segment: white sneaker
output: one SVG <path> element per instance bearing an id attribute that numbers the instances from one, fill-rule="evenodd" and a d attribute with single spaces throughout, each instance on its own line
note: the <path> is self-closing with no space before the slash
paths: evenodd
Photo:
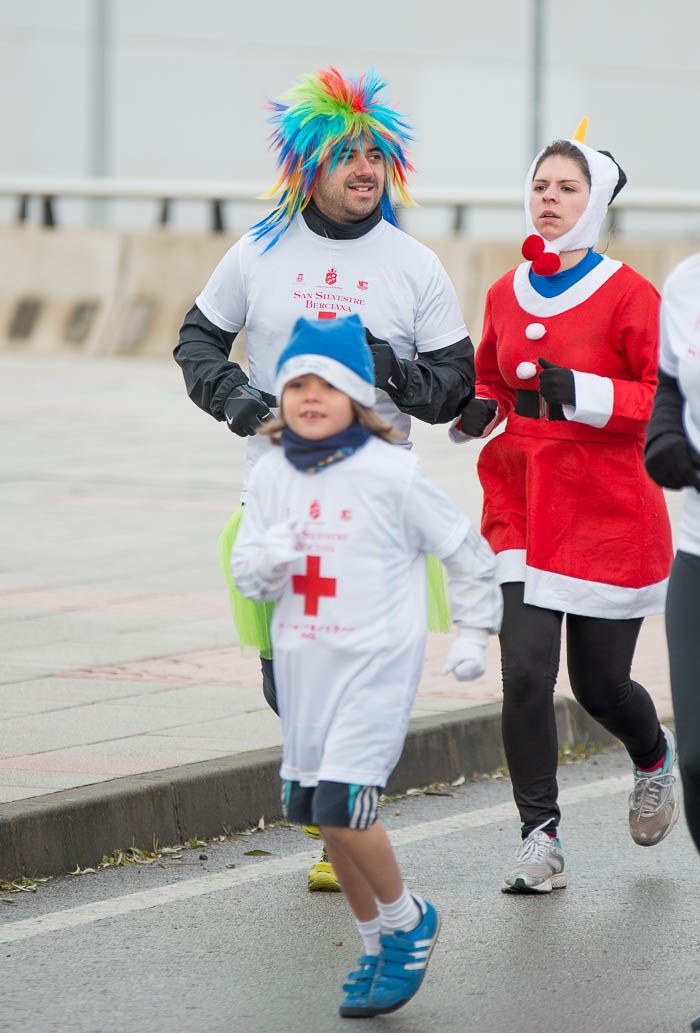
<path id="1" fill-rule="evenodd" d="M 506 876 L 502 884 L 502 893 L 548 893 L 557 888 L 564 888 L 568 882 L 564 870 L 564 856 L 560 841 L 550 837 L 543 829 L 550 823 L 549 819 L 545 824 L 532 831 L 521 844 L 516 853 L 516 863 Z"/>
<path id="2" fill-rule="evenodd" d="M 676 786 L 676 778 L 673 772 L 676 758 L 676 747 L 674 734 L 668 728 L 662 725 L 662 730 L 667 742 L 667 751 L 663 767 L 654 772 L 645 772 L 634 769 L 635 786 L 629 798 L 629 823 L 630 833 L 636 844 L 644 846 L 656 845 L 671 832 L 678 819 L 680 807 L 680 801 Z"/>

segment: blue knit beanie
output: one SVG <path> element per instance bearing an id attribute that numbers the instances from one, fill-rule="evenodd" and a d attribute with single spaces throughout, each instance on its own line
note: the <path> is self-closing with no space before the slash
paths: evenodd
<path id="1" fill-rule="evenodd" d="M 316 374 L 360 404 L 369 407 L 375 404 L 374 368 L 371 352 L 366 342 L 365 332 L 360 318 L 355 314 L 348 317 L 330 320 L 310 320 L 298 318 L 289 341 L 279 357 L 276 370 L 275 393 L 280 400 L 285 385 L 295 378 L 308 374 Z"/>

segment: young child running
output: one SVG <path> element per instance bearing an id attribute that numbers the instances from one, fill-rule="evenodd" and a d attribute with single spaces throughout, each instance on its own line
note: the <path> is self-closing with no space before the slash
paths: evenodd
<path id="1" fill-rule="evenodd" d="M 394 432 L 372 410 L 375 395 L 373 363 L 360 319 L 355 315 L 340 320 L 311 322 L 299 318 L 277 365 L 275 388 L 282 415 L 264 429 L 280 445 L 257 463 L 251 475 L 245 514 L 231 560 L 238 589 L 252 599 L 277 601 L 272 627 L 274 666 L 283 736 L 283 799 L 286 816 L 295 823 L 317 825 L 357 923 L 365 951 L 346 981 L 339 1014 L 346 1017 L 369 1017 L 401 1008 L 419 989 L 438 934 L 439 918 L 434 905 L 406 890 L 387 833 L 377 821 L 378 798 L 400 756 L 423 663 L 427 618 L 425 554 L 434 553 L 447 568 L 453 622 L 461 632 L 449 651 L 443 671 L 466 681 L 484 674 L 486 640 L 499 629 L 502 604 L 490 548 L 451 501 L 429 483 L 412 453 L 389 444 Z"/>

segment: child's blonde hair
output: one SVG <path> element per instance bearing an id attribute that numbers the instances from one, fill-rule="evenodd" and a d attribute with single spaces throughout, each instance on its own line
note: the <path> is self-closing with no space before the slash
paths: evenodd
<path id="1" fill-rule="evenodd" d="M 384 420 L 371 408 L 362 405 L 351 399 L 352 410 L 356 421 L 374 435 L 387 442 L 395 442 L 403 440 L 403 435 L 391 424 Z M 287 426 L 280 407 L 279 415 L 267 420 L 258 428 L 257 433 L 269 437 L 272 444 L 280 445 L 282 432 Z"/>

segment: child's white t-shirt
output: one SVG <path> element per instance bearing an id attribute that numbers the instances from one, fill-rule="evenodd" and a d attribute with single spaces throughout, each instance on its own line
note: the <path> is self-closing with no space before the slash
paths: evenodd
<path id="1" fill-rule="evenodd" d="M 313 786 L 320 780 L 383 786 L 400 755 L 413 701 L 422 670 L 427 620 L 425 553 L 447 558 L 462 544 L 472 525 L 453 503 L 427 480 L 415 456 L 374 438 L 352 456 L 312 476 L 295 470 L 278 447 L 257 464 L 250 478 L 248 501 L 234 552 L 233 571 L 238 584 L 247 556 L 269 527 L 293 515 L 299 518 L 304 551 L 292 566 L 284 590 L 276 606 L 272 628 L 275 679 L 284 739 L 282 777 Z"/>
<path id="2" fill-rule="evenodd" d="M 311 231 L 299 215 L 275 245 L 263 254 L 267 242 L 245 235 L 226 253 L 195 302 L 209 320 L 225 331 L 236 332 L 245 327 L 251 385 L 273 394 L 276 363 L 298 318 L 325 319 L 358 314 L 364 326 L 378 338 L 387 341 L 401 358 L 414 359 L 417 353 L 428 353 L 454 344 L 468 335 L 452 283 L 433 251 L 384 220 L 360 238 L 341 240 L 327 239 Z M 379 415 L 393 423 L 408 439 L 411 418 L 399 411 L 386 393 L 378 390 L 376 407 Z M 265 438 L 254 436 L 247 439 L 247 473 L 270 446 Z"/>

